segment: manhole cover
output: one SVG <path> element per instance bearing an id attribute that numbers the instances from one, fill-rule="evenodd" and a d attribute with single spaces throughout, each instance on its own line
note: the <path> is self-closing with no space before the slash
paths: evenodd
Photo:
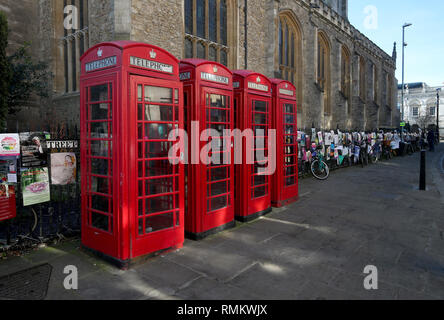
<path id="1" fill-rule="evenodd" d="M 38 266 L 1 277 L 0 280 L 0 299 L 29 300 L 43 300 L 46 296 L 50 278 L 52 270 L 52 266 L 49 264 L 43 264 Z"/>

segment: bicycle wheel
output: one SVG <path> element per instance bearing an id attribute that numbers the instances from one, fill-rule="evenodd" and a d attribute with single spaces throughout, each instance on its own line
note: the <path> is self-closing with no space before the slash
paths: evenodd
<path id="1" fill-rule="evenodd" d="M 322 162 L 318 160 L 314 160 L 311 165 L 311 171 L 314 177 L 320 180 L 325 180 L 328 178 L 329 174 L 329 168 L 327 164 L 323 161 Z"/>

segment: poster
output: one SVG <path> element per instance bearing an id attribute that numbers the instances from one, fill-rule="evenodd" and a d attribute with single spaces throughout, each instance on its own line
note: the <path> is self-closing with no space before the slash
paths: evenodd
<path id="1" fill-rule="evenodd" d="M 76 182 L 76 157 L 74 153 L 51 153 L 51 181 L 53 185 L 65 185 L 72 184 Z"/>
<path id="2" fill-rule="evenodd" d="M 22 161 L 22 168 L 41 167 L 47 165 L 46 142 L 46 138 L 49 134 L 42 132 L 25 132 L 20 134 L 20 141 Z"/>
<path id="3" fill-rule="evenodd" d="M 20 139 L 18 133 L 7 133 L 3 134 L 4 133 L 0 134 L 0 157 L 4 157 L 19 156 L 20 154 Z"/>
<path id="4" fill-rule="evenodd" d="M 50 188 L 49 181 L 48 168 L 31 168 L 29 169 L 23 169 L 21 173 L 21 182 L 23 197 L 23 205 L 27 206 L 50 201 Z"/>

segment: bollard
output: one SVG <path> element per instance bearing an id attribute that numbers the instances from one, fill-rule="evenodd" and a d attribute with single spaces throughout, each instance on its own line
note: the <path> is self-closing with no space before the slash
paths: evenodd
<path id="1" fill-rule="evenodd" d="M 426 190 L 426 162 L 425 164 L 426 156 L 426 151 L 421 149 L 420 171 L 420 177 L 419 186 L 419 190 Z"/>

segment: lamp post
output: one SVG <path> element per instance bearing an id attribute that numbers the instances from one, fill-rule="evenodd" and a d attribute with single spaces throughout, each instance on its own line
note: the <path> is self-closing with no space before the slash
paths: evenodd
<path id="1" fill-rule="evenodd" d="M 439 93 L 441 90 L 441 88 L 438 88 L 436 89 L 437 93 L 437 107 L 436 112 L 437 116 L 436 119 L 437 137 L 438 145 L 440 142 L 440 136 L 439 119 L 439 113 L 440 101 L 440 97 Z"/>
<path id="2" fill-rule="evenodd" d="M 404 79 L 404 50 L 407 45 L 407 43 L 405 43 L 405 28 L 406 28 L 412 25 L 411 23 L 405 23 L 402 28 L 403 32 L 402 39 L 402 104 L 401 111 L 402 115 L 401 116 L 403 122 L 404 120 L 404 92 L 405 88 Z M 401 141 L 404 141 L 404 135 L 403 128 L 401 128 Z"/>

